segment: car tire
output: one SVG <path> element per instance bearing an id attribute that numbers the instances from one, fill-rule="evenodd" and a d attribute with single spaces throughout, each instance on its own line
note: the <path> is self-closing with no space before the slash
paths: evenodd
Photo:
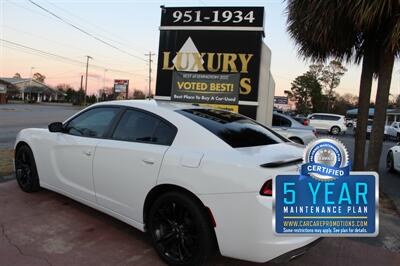
<path id="1" fill-rule="evenodd" d="M 288 139 L 298 144 L 304 145 L 304 143 L 300 138 L 296 137 L 291 137 Z"/>
<path id="2" fill-rule="evenodd" d="M 336 135 L 340 134 L 341 131 L 339 127 L 337 126 L 333 126 L 330 130 L 330 134 L 335 135 Z"/>
<path id="3" fill-rule="evenodd" d="M 350 128 L 354 126 L 353 125 L 352 123 L 348 123 L 346 126 Z"/>
<path id="4" fill-rule="evenodd" d="M 214 254 L 216 243 L 215 236 L 208 212 L 204 206 L 191 196 L 181 192 L 171 191 L 161 195 L 152 205 L 150 209 L 147 221 L 147 227 L 154 247 L 161 259 L 169 265 L 200 265 L 209 257 Z"/>
<path id="5" fill-rule="evenodd" d="M 389 172 L 394 173 L 395 173 L 394 165 L 394 161 L 393 152 L 391 151 L 390 150 L 387 156 L 386 163 L 386 167 Z"/>
<path id="6" fill-rule="evenodd" d="M 17 150 L 15 154 L 15 161 L 16 177 L 19 187 L 25 192 L 35 192 L 40 190 L 40 183 L 35 160 L 31 149 L 26 145 L 21 145 Z"/>

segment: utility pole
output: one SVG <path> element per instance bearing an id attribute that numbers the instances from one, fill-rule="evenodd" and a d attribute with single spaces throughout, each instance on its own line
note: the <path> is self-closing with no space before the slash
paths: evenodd
<path id="1" fill-rule="evenodd" d="M 103 90 L 105 90 L 105 83 L 106 73 L 108 70 L 109 69 L 104 69 L 103 80 Z"/>
<path id="2" fill-rule="evenodd" d="M 88 78 L 88 73 L 89 59 L 94 59 L 90 56 L 87 56 L 86 72 L 85 87 L 84 103 L 84 106 L 86 106 L 87 88 Z"/>
<path id="3" fill-rule="evenodd" d="M 153 52 L 152 54 L 150 50 L 148 54 L 146 54 L 144 55 L 149 57 L 149 81 L 148 96 L 149 100 L 151 96 L 151 77 L 152 69 L 151 67 L 152 61 L 151 57 L 155 55 Z"/>

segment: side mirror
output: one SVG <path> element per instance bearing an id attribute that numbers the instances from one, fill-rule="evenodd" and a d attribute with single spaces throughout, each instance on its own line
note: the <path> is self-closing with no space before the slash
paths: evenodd
<path id="1" fill-rule="evenodd" d="M 60 122 L 52 122 L 54 123 L 50 123 L 48 126 L 49 131 L 52 132 L 62 132 L 64 128 L 62 123 Z"/>

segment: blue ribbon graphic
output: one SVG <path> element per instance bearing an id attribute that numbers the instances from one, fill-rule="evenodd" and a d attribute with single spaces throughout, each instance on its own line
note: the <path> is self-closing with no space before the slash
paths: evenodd
<path id="1" fill-rule="evenodd" d="M 338 178 L 345 177 L 349 175 L 351 170 L 351 163 L 347 166 L 341 168 L 328 166 L 326 165 L 316 163 L 308 162 L 310 163 L 303 164 L 301 167 L 300 173 L 303 178 L 299 178 L 302 179 L 305 177 L 303 176 L 309 176 L 310 173 L 314 173 L 332 177 L 337 179 Z"/>

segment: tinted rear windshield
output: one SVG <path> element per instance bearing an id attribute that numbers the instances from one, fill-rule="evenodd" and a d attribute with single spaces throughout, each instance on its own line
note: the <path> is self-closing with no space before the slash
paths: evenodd
<path id="1" fill-rule="evenodd" d="M 181 110 L 177 110 L 177 112 L 187 117 L 209 130 L 232 147 L 236 148 L 258 146 L 274 144 L 284 142 L 288 141 L 287 140 L 269 129 L 246 117 L 241 115 L 222 110 L 210 109 L 183 109 Z"/>

